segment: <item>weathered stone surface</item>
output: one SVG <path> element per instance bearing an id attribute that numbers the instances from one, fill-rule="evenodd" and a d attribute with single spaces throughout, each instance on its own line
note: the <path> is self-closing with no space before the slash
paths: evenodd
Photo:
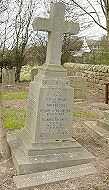
<path id="1" fill-rule="evenodd" d="M 0 117 L 0 160 L 2 159 L 5 160 L 9 159 L 11 156 L 10 148 L 7 142 L 7 138 L 5 129 L 3 127 L 2 121 Z M 0 112 L 0 116 L 1 116 L 1 111 Z M 0 108 L 1 109 L 1 106 Z"/>
<path id="2" fill-rule="evenodd" d="M 102 102 L 98 103 L 100 102 L 96 103 L 92 103 L 91 106 L 93 108 L 98 109 L 103 111 L 108 110 L 109 110 L 109 105 L 104 103 L 100 103 Z"/>
<path id="3" fill-rule="evenodd" d="M 35 77 L 38 73 L 38 68 L 35 68 L 31 70 L 31 81 L 33 81 Z"/>
<path id="4" fill-rule="evenodd" d="M 44 65 L 46 66 L 41 69 L 40 69 L 36 79 L 35 81 L 31 83 L 27 109 L 28 109 L 27 116 L 25 132 L 30 140 L 32 144 L 44 142 L 51 142 L 61 139 L 66 138 L 70 138 L 71 136 L 70 129 L 72 125 L 73 100 L 73 93 L 72 88 L 68 85 L 69 81 L 66 77 L 65 79 L 66 73 L 65 69 L 61 70 L 61 66 L 58 66 L 58 68 L 55 64 L 53 67 Z"/>
<path id="5" fill-rule="evenodd" d="M 79 100 L 85 101 L 87 96 L 88 91 L 86 81 L 85 82 L 84 77 L 78 75 L 76 76 L 68 76 L 68 79 L 69 77 L 71 87 L 73 87 L 74 91 L 74 99 L 76 102 L 77 98 Z"/>
<path id="6" fill-rule="evenodd" d="M 66 23 L 64 22 L 64 18 L 65 6 L 61 3 L 53 4 L 50 15 L 50 20 L 42 20 L 41 19 L 34 21 L 33 26 L 40 30 L 46 29 L 49 33 L 48 40 L 48 45 L 46 63 L 43 67 L 39 69 L 38 75 L 36 76 L 34 81 L 30 83 L 29 96 L 28 98 L 27 113 L 25 128 L 23 129 L 14 136 L 8 137 L 8 141 L 11 147 L 13 158 L 14 163 L 18 174 L 25 174 L 39 172 L 39 171 L 54 170 L 58 168 L 62 168 L 67 167 L 74 165 L 78 165 L 90 162 L 94 158 L 93 155 L 88 152 L 83 148 L 74 140 L 72 142 L 72 133 L 71 131 L 73 115 L 73 91 L 71 87 L 68 79 L 66 70 L 60 65 L 59 66 L 61 56 L 62 44 L 63 33 L 68 32 L 77 33 L 79 28 L 77 23 L 73 25 L 73 31 L 69 24 L 67 30 L 63 27 L 66 27 Z"/>
<path id="7" fill-rule="evenodd" d="M 47 31 L 48 33 L 48 43 L 47 50 L 46 63 L 49 64 L 61 64 L 62 45 L 63 43 L 63 34 L 66 33 L 77 34 L 79 31 L 79 24 L 77 23 L 70 22 L 66 22 L 64 19 L 65 10 L 65 6 L 64 4 L 59 2 L 60 3 L 56 3 L 52 4 L 50 14 L 50 18 L 36 18 L 33 23 L 33 29 L 36 30 L 43 31 Z"/>
<path id="8" fill-rule="evenodd" d="M 92 88 L 94 84 L 98 84 L 97 88 L 99 92 L 104 94 L 104 90 L 106 82 L 107 83 L 109 83 L 109 74 L 108 69 L 109 71 L 109 66 L 99 65 L 93 65 L 93 64 L 91 65 L 87 64 L 71 63 L 65 63 L 64 66 L 67 70 L 68 75 L 72 76 L 76 75 L 76 72 L 77 74 L 79 70 L 81 74 L 82 72 L 82 76 L 84 76 L 84 79 L 89 82 L 91 87 L 92 85 Z"/>
<path id="9" fill-rule="evenodd" d="M 87 175 L 94 174 L 96 173 L 96 171 L 95 167 L 91 164 L 84 164 L 81 166 L 75 166 L 64 168 L 58 169 L 37 173 L 25 175 L 17 176 L 14 177 L 14 181 L 18 190 L 23 189 L 30 188 L 44 184 L 56 182 L 69 179 L 71 178 L 75 178 L 80 177 Z"/>
<path id="10" fill-rule="evenodd" d="M 30 173 L 35 172 L 52 169 L 63 167 L 66 167 L 79 164 L 86 163 L 95 158 L 77 143 L 76 143 L 74 139 L 72 143 L 72 134 L 71 132 L 73 112 L 73 99 L 72 88 L 68 85 L 69 81 L 66 78 L 66 71 L 59 66 L 55 65 L 49 66 L 45 67 L 46 68 L 40 69 L 35 81 L 32 82 L 29 94 L 28 109 L 27 119 L 26 126 L 17 136 L 18 136 L 15 140 L 8 138 L 8 140 L 12 150 L 13 158 L 18 174 Z M 37 88 L 37 95 L 36 92 L 35 88 Z M 21 145 L 18 145 L 20 141 Z"/>
<path id="11" fill-rule="evenodd" d="M 5 69 L 5 67 L 2 71 L 2 84 L 5 85 L 11 85 L 15 84 L 15 69 L 14 68 L 12 69 Z"/>
<path id="12" fill-rule="evenodd" d="M 103 119 L 99 119 L 95 122 L 93 122 L 89 121 L 84 123 L 87 127 L 91 129 L 104 140 L 105 143 L 109 143 L 109 110 L 107 110 L 103 112 L 104 114 L 104 118 Z"/>
<path id="13" fill-rule="evenodd" d="M 102 141 L 104 143 L 109 143 L 109 131 L 108 131 L 104 128 L 102 126 L 103 125 L 103 120 L 101 124 L 102 124 L 101 126 L 100 124 L 100 122 L 90 121 L 86 121 L 88 122 L 83 123 L 94 132 L 94 134 L 98 135 L 99 139 L 101 138 L 100 143 Z"/>
<path id="14" fill-rule="evenodd" d="M 103 112 L 106 119 L 107 120 L 109 120 L 109 110 L 107 110 Z"/>
<path id="15" fill-rule="evenodd" d="M 28 155 L 28 151 L 25 149 L 24 148 L 22 142 L 17 138 L 16 140 L 16 136 L 8 136 L 8 141 L 10 145 L 12 150 L 12 154 L 14 163 L 17 170 L 17 174 L 23 174 L 39 172 L 43 171 L 50 170 L 58 168 L 67 167 L 75 165 L 78 165 L 90 162 L 90 160 L 91 162 L 94 158 L 95 157 L 86 150 L 79 144 L 77 142 L 71 141 L 64 143 L 61 142 L 61 146 L 59 148 L 59 144 L 55 144 L 54 148 L 54 152 L 53 150 L 53 146 L 51 145 L 52 150 L 50 153 L 49 150 L 51 149 L 47 148 L 45 149 L 43 154 L 37 154 L 33 153 L 32 157 Z M 38 152 L 40 152 L 40 148 L 39 146 L 39 150 L 37 146 Z M 59 149 L 58 153 L 56 150 L 58 150 Z M 63 148 L 61 147 L 62 145 L 63 147 Z M 68 146 L 68 151 L 67 149 Z M 46 154 L 45 152 L 46 149 Z M 70 146 L 70 150 L 69 148 Z"/>
<path id="16" fill-rule="evenodd" d="M 97 122 L 98 126 L 102 127 L 103 128 L 108 131 L 109 131 L 109 121 L 104 119 L 105 120 L 98 120 Z"/>

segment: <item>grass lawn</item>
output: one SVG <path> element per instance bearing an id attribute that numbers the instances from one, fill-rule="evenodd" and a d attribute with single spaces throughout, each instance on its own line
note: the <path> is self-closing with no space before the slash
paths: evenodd
<path id="1" fill-rule="evenodd" d="M 18 109 L 11 106 L 10 108 L 10 106 L 8 107 L 2 107 L 1 112 L 2 112 L 2 116 L 4 127 L 10 129 L 18 129 L 24 127 L 25 119 L 26 112 L 24 108 L 22 108 Z M 5 101 L 11 101 L 16 100 L 16 102 L 20 100 L 24 100 L 27 99 L 28 92 L 23 90 L 19 91 L 2 91 L 1 96 L 1 100 Z M 8 102 L 7 103 L 8 106 Z"/>
<path id="2" fill-rule="evenodd" d="M 2 108 L 2 117 L 4 125 L 5 128 L 12 129 L 18 129 L 24 127 L 25 120 L 25 116 L 26 114 L 24 109 L 7 108 Z"/>
<path id="3" fill-rule="evenodd" d="M 5 107 L 7 108 L 2 108 L 2 115 L 4 126 L 5 128 L 12 129 L 16 129 L 24 127 L 26 111 L 23 108 L 19 109 L 11 107 Z M 8 91 L 8 92 L 6 91 L 2 92 L 1 96 L 2 100 L 6 101 L 10 100 L 9 101 L 17 100 L 15 101 L 24 100 L 27 98 L 28 92 L 23 90 L 21 91 L 16 91 L 18 92 L 12 91 Z M 91 120 L 95 120 L 97 116 L 97 114 L 95 112 L 91 111 L 75 111 L 73 114 L 74 119 Z"/>
<path id="4" fill-rule="evenodd" d="M 28 92 L 26 91 L 20 91 L 16 92 L 2 92 L 1 95 L 1 100 L 25 100 L 27 98 Z"/>
<path id="5" fill-rule="evenodd" d="M 12 129 L 19 129 L 24 127 L 25 121 L 26 111 L 23 109 L 7 108 L 3 108 L 2 111 L 2 115 L 4 126 L 5 128 Z M 89 120 L 96 119 L 96 113 L 94 112 L 76 112 L 72 115 L 74 115 L 74 118 L 80 119 L 84 119 Z"/>

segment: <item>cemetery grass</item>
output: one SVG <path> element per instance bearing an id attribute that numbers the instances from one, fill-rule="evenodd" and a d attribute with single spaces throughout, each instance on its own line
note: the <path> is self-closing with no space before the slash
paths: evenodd
<path id="1" fill-rule="evenodd" d="M 4 127 L 8 129 L 19 129 L 23 127 L 24 127 L 26 113 L 25 108 L 26 101 L 28 93 L 28 91 L 24 88 L 26 87 L 22 88 L 18 88 L 20 87 L 18 85 L 17 88 L 13 89 L 3 89 L 3 90 L 1 94 L 2 105 L 1 112 Z"/>
<path id="2" fill-rule="evenodd" d="M 2 101 L 7 100 L 25 100 L 27 97 L 27 91 L 23 91 L 13 92 L 14 91 L 6 92 L 7 91 L 1 93 L 1 97 Z"/>
<path id="3" fill-rule="evenodd" d="M 26 87 L 24 86 L 28 86 L 28 84 L 26 84 L 21 88 L 20 89 L 18 85 L 16 89 L 7 89 L 3 90 L 1 94 L 2 106 L 2 117 L 4 125 L 5 128 L 10 129 L 19 129 L 23 127 L 24 127 L 26 113 L 25 104 L 26 106 L 26 101 L 28 93 L 28 90 L 24 88 Z M 78 109 L 72 113 L 72 118 L 73 116 L 75 120 L 95 120 L 97 116 L 96 112 L 89 110 L 78 110 Z"/>
<path id="4" fill-rule="evenodd" d="M 19 129 L 24 127 L 25 119 L 25 114 L 26 116 L 25 111 L 24 109 L 7 108 L 2 108 L 2 117 L 3 123 L 5 128 L 10 129 Z"/>

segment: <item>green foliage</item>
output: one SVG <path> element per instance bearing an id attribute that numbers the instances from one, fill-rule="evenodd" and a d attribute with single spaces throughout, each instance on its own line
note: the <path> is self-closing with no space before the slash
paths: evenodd
<path id="1" fill-rule="evenodd" d="M 2 115 L 4 126 L 5 128 L 12 129 L 17 129 L 22 128 L 24 127 L 25 119 L 25 114 L 26 116 L 25 111 L 26 110 L 20 109 L 18 110 L 14 108 L 2 108 Z"/>
<path id="2" fill-rule="evenodd" d="M 4 127 L 10 129 L 18 129 L 24 127 L 25 119 L 26 112 L 25 109 L 21 108 L 22 109 L 18 108 L 6 107 L 7 108 L 3 107 L 2 108 L 1 110 L 3 122 L 4 123 Z M 1 95 L 0 99 L 1 97 L 1 100 L 7 100 L 11 101 L 16 100 L 16 101 L 21 100 L 25 100 L 27 97 L 27 93 L 28 95 L 27 91 L 22 90 L 22 91 L 15 92 L 13 91 L 2 91 Z"/>
<path id="3" fill-rule="evenodd" d="M 23 66 L 21 70 L 20 77 L 20 81 L 30 81 L 31 79 L 31 70 L 35 67 L 28 65 L 24 66 Z"/>
<path id="4" fill-rule="evenodd" d="M 13 53 L 11 50 L 7 50 L 7 48 L 4 52 L 0 51 L 0 67 L 6 67 L 10 69 L 14 67 L 15 67 L 15 62 L 14 58 Z"/>
<path id="5" fill-rule="evenodd" d="M 109 42 L 105 39 L 101 40 L 99 43 L 99 45 L 94 49 L 96 50 L 92 50 L 91 53 L 85 55 L 85 62 L 91 64 L 97 64 L 101 65 L 99 64 L 105 65 L 109 65 Z"/>
<path id="6" fill-rule="evenodd" d="M 2 92 L 1 95 L 1 99 L 4 100 L 25 100 L 27 98 L 27 94 L 29 94 L 25 91 L 20 91 L 16 92 Z"/>
<path id="7" fill-rule="evenodd" d="M 71 35 L 67 34 L 65 35 L 64 36 L 64 41 L 62 51 L 61 63 L 62 65 L 67 62 L 75 62 L 75 57 L 73 56 L 75 53 L 75 52 L 79 51 L 82 46 L 82 42 L 83 43 L 79 37 L 75 37 Z"/>

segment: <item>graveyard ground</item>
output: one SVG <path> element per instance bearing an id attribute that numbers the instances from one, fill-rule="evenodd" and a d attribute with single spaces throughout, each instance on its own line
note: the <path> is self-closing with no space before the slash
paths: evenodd
<path id="1" fill-rule="evenodd" d="M 101 98 L 94 90 L 90 89 L 88 101 L 80 103 L 75 102 L 75 112 L 71 114 L 74 119 L 74 123 L 72 126 L 72 137 L 74 138 L 81 144 L 90 152 L 97 158 L 93 162 L 93 163 L 97 170 L 97 172 L 95 175 L 91 175 L 80 178 L 74 179 L 70 179 L 65 181 L 52 184 L 43 185 L 33 189 L 36 190 L 109 190 L 109 146 L 107 142 L 97 136 L 94 132 L 90 130 L 84 125 L 84 121 L 95 121 L 96 119 L 100 119 L 104 118 L 102 110 L 109 109 L 109 106 L 98 106 L 103 103 L 103 97 Z M 1 98 L 2 96 L 2 109 L 1 107 L 3 124 L 7 131 L 13 130 L 17 128 L 20 128 L 24 126 L 25 115 L 26 105 L 26 100 L 28 92 L 28 83 L 17 85 L 13 88 L 6 88 L 2 89 Z M 0 156 L 0 190 L 17 190 L 13 183 L 13 179 L 12 178 L 15 174 L 15 170 L 11 159 L 7 161 L 3 160 Z M 91 100 L 93 96 L 93 101 Z M 99 109 L 101 107 L 104 109 Z"/>

